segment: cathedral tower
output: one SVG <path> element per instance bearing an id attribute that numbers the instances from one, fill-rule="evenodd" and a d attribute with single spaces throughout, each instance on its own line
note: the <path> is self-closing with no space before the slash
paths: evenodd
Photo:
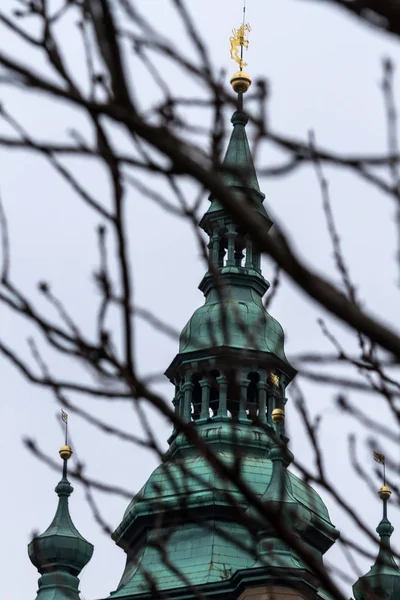
<path id="1" fill-rule="evenodd" d="M 217 198 L 211 195 L 209 208 L 199 223 L 208 238 L 209 266 L 199 286 L 205 297 L 204 304 L 196 310 L 181 333 L 178 352 L 165 373 L 175 389 L 173 402 L 176 414 L 185 422 L 192 424 L 201 440 L 228 466 L 236 465 L 243 482 L 270 510 L 280 509 L 280 517 L 296 541 L 298 552 L 282 541 L 271 522 L 260 522 L 250 509 L 244 495 L 215 470 L 182 431 L 173 430 L 164 460 L 130 504 L 112 538 L 127 554 L 126 566 L 120 583 L 110 597 L 116 600 L 148 599 L 165 594 L 169 598 L 193 598 L 196 589 L 206 597 L 258 599 L 273 591 L 275 598 L 325 598 L 318 575 L 301 556 L 303 551 L 318 565 L 322 565 L 322 557 L 338 536 L 323 502 L 316 492 L 287 469 L 293 457 L 287 446 L 285 432 L 286 388 L 297 373 L 285 356 L 283 328 L 264 308 L 263 297 L 270 286 L 262 274 L 260 253 L 245 230 L 223 207 Z M 243 24 L 231 38 L 233 57 L 237 58 L 240 69 L 230 81 L 238 97 L 237 109 L 231 119 L 233 128 L 220 175 L 230 191 L 261 215 L 269 230 L 273 223 L 265 208 L 246 132 L 248 118 L 243 108 L 243 96 L 251 84 L 250 78 L 243 70 L 243 53 L 248 27 Z M 253 527 L 246 526 L 243 515 L 253 523 Z"/>

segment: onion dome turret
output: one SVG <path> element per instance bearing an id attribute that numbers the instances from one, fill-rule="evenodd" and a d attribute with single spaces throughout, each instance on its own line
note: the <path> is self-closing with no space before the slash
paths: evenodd
<path id="1" fill-rule="evenodd" d="M 38 583 L 39 587 L 37 593 L 36 600 L 79 600 L 79 574 L 93 556 L 93 545 L 87 541 L 78 531 L 72 521 L 69 511 L 68 501 L 73 489 L 67 477 L 67 463 L 72 454 L 71 446 L 65 445 L 60 448 L 60 455 L 63 461 L 63 475 L 55 490 L 59 498 L 57 510 L 52 522 L 45 532 L 33 539 L 28 546 L 28 552 L 30 560 L 38 570 L 41 576 Z"/>
<path id="2" fill-rule="evenodd" d="M 374 564 L 366 575 L 360 577 L 353 587 L 355 600 L 368 600 L 371 598 L 381 598 L 385 600 L 397 600 L 400 596 L 400 570 L 393 556 L 390 544 L 390 539 L 394 529 L 387 516 L 387 504 L 391 494 L 390 488 L 385 484 L 379 491 L 379 495 L 383 503 L 383 517 L 376 530 L 380 538 L 380 543 L 378 555 Z"/>

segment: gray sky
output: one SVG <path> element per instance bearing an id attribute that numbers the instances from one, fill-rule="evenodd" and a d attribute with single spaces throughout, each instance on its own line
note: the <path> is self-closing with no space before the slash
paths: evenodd
<path id="1" fill-rule="evenodd" d="M 313 128 L 320 144 L 336 151 L 374 153 L 386 150 L 385 119 L 380 87 L 382 57 L 395 56 L 399 46 L 387 36 L 381 35 L 329 7 L 293 0 L 266 1 L 247 0 L 248 19 L 252 26 L 248 56 L 250 75 L 268 77 L 273 89 L 268 115 L 272 129 L 304 139 Z M 44 161 L 27 154 L 1 151 L 0 189 L 9 220 L 12 249 L 12 267 L 15 280 L 47 310 L 35 291 L 36 281 L 46 278 L 80 324 L 91 328 L 95 295 L 91 274 L 97 262 L 95 227 L 99 220 L 88 211 Z M 42 532 L 50 523 L 57 503 L 53 489 L 60 477 L 27 453 L 20 440 L 27 434 L 37 440 L 44 452 L 56 456 L 63 437 L 55 416 L 59 409 L 50 394 L 28 385 L 4 359 L 0 359 L 2 394 L 0 409 L 3 487 L 2 508 L 6 558 L 2 589 L 4 598 L 33 598 L 39 578 L 27 555 L 26 546 L 33 530 Z M 129 219 L 136 302 L 156 311 L 158 315 L 180 330 L 203 299 L 197 287 L 205 269 L 189 227 L 132 192 Z M 350 267 L 366 305 L 398 326 L 398 290 L 396 286 L 394 212 L 392 202 L 347 172 L 327 168 L 334 211 Z M 320 191 L 313 170 L 305 168 L 285 180 L 262 180 L 266 206 L 293 237 L 297 249 L 316 269 L 334 276 L 332 254 L 324 223 Z M 73 447 L 86 464 L 89 475 L 138 491 L 156 465 L 156 458 L 102 435 L 77 419 L 70 419 Z M 331 409 L 332 390 L 305 385 L 312 412 L 326 412 L 322 431 L 331 478 L 350 497 L 367 523 L 378 523 L 381 507 L 346 465 L 346 435 L 353 427 Z M 103 598 L 118 585 L 126 556 L 97 527 L 78 485 L 70 502 L 71 515 L 80 532 L 95 545 L 94 556 L 83 573 L 81 587 L 84 598 Z M 271 312 L 281 322 L 287 334 L 286 353 L 330 349 L 316 322 L 322 312 L 285 281 Z M 232 27 L 240 25 L 241 1 L 190 0 L 190 9 L 208 42 L 214 63 L 233 74 L 235 65 L 229 59 L 228 39 Z M 45 139 L 63 139 L 67 127 L 85 128 L 73 112 L 14 91 L 6 91 L 0 99 L 32 133 Z M 177 344 L 139 324 L 137 330 L 137 358 L 143 373 L 163 371 L 177 352 Z M 174 39 L 181 49 L 188 45 L 168 0 L 143 0 L 137 4 L 153 23 Z M 85 401 L 85 409 L 135 433 L 139 426 L 123 403 L 108 404 Z M 31 332 L 24 322 L 0 310 L 1 336 L 28 358 L 26 339 Z M 104 518 L 114 527 L 119 523 L 128 500 L 97 494 Z M 97 168 L 75 164 L 84 181 L 100 199 L 107 194 L 106 181 Z M 293 452 L 306 461 L 310 451 L 293 412 L 287 407 Z M 353 530 L 326 494 L 322 494 L 336 526 L 350 535 Z M 2 34 L 1 48 L 23 60 L 28 60 L 11 36 Z M 67 27 L 62 33 L 78 74 L 82 65 Z M 49 356 L 52 369 L 74 378 L 74 366 Z M 139 84 L 141 102 L 151 104 L 155 94 L 146 80 Z M 361 404 L 374 415 L 380 412 L 380 401 L 359 396 Z M 393 507 L 389 513 L 397 530 L 393 537 L 400 547 L 400 520 Z M 354 341 L 331 319 L 333 330 L 353 349 Z M 156 426 L 161 440 L 168 438 L 170 428 L 158 419 Z M 266 149 L 261 157 L 264 165 L 272 164 L 279 156 Z M 335 549 L 329 555 L 343 566 L 343 558 Z M 271 265 L 265 263 L 264 277 L 272 277 Z M 159 387 L 172 398 L 172 386 Z M 14 7 L 14 2 L 3 0 L 2 5 Z M 148 245 L 150 218 L 153 228 Z M 0 132 L 9 131 L 0 124 Z"/>

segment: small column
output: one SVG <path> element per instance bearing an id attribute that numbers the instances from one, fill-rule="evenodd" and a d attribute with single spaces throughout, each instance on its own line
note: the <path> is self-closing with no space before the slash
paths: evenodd
<path id="1" fill-rule="evenodd" d="M 183 418 L 184 408 L 184 398 L 183 383 L 181 382 L 179 386 L 178 392 L 177 395 L 177 407 L 179 416 Z"/>
<path id="2" fill-rule="evenodd" d="M 218 416 L 227 417 L 227 378 L 224 376 L 217 377 L 217 381 L 219 385 L 219 399 Z"/>
<path id="3" fill-rule="evenodd" d="M 180 397 L 179 386 L 177 383 L 175 386 L 175 394 L 172 402 L 174 407 L 174 411 L 176 415 L 180 416 L 180 406 L 179 408 L 180 401 Z M 177 431 L 176 430 L 176 426 L 174 423 L 173 432 Z"/>
<path id="4" fill-rule="evenodd" d="M 172 399 L 172 403 L 173 405 L 175 410 L 175 414 L 179 415 L 179 405 L 180 395 L 179 384 L 178 382 L 175 386 L 175 395 L 173 401 Z"/>
<path id="5" fill-rule="evenodd" d="M 226 235 L 228 242 L 228 253 L 226 265 L 229 266 L 236 266 L 235 253 L 235 241 L 237 234 L 235 230 L 235 224 L 228 224 L 228 230 Z"/>
<path id="6" fill-rule="evenodd" d="M 182 387 L 184 394 L 183 406 L 183 410 L 181 410 L 181 415 L 183 419 L 188 423 L 191 419 L 191 410 L 192 392 L 195 385 L 191 382 L 185 382 Z"/>
<path id="7" fill-rule="evenodd" d="M 266 423 L 266 413 L 267 391 L 267 383 L 264 381 L 259 381 L 257 384 L 258 393 L 259 413 L 259 419 L 261 423 Z"/>
<path id="8" fill-rule="evenodd" d="M 219 255 L 220 247 L 219 249 L 220 236 L 217 230 L 214 230 L 210 239 L 210 243 L 209 246 L 211 250 L 210 256 L 211 258 L 211 262 L 214 267 L 216 267 L 220 266 L 219 263 Z"/>
<path id="9" fill-rule="evenodd" d="M 209 407 L 210 399 L 210 392 L 211 384 L 208 378 L 200 380 L 200 385 L 202 389 L 202 401 L 200 419 L 209 419 L 210 417 Z"/>
<path id="10" fill-rule="evenodd" d="M 209 241 L 207 245 L 209 261 L 209 263 L 214 266 L 213 246 L 213 236 L 211 235 L 209 235 Z M 210 264 L 207 271 L 208 273 L 210 270 Z"/>
<path id="11" fill-rule="evenodd" d="M 246 256 L 245 267 L 248 268 L 254 268 L 253 259 L 253 246 L 251 238 L 248 236 L 246 236 Z"/>
<path id="12" fill-rule="evenodd" d="M 253 264 L 255 269 L 260 272 L 261 270 L 261 256 L 259 252 L 254 252 L 253 255 Z"/>
<path id="13" fill-rule="evenodd" d="M 250 382 L 249 379 L 245 378 L 241 378 L 240 380 L 241 394 L 240 392 L 239 414 L 239 420 L 242 419 L 247 420 L 246 408 L 247 398 L 247 392 L 248 386 Z"/>
<path id="14" fill-rule="evenodd" d="M 271 416 L 274 409 L 277 408 L 276 397 L 276 388 L 272 385 L 269 383 L 267 386 L 267 420 L 270 425 L 272 425 L 272 423 Z"/>

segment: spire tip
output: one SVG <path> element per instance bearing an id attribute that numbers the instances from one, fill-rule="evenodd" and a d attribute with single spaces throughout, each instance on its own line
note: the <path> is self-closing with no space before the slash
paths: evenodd
<path id="1" fill-rule="evenodd" d="M 242 69 L 248 65 L 244 60 L 243 56 L 244 50 L 248 48 L 249 43 L 247 35 L 251 30 L 250 24 L 245 23 L 245 4 L 243 10 L 243 22 L 238 29 L 233 28 L 231 37 L 229 38 L 230 44 L 230 53 L 231 59 L 235 61 L 239 66 L 239 71 L 234 74 L 230 81 L 233 89 L 236 93 L 241 94 L 246 93 L 251 84 L 251 77 Z"/>

